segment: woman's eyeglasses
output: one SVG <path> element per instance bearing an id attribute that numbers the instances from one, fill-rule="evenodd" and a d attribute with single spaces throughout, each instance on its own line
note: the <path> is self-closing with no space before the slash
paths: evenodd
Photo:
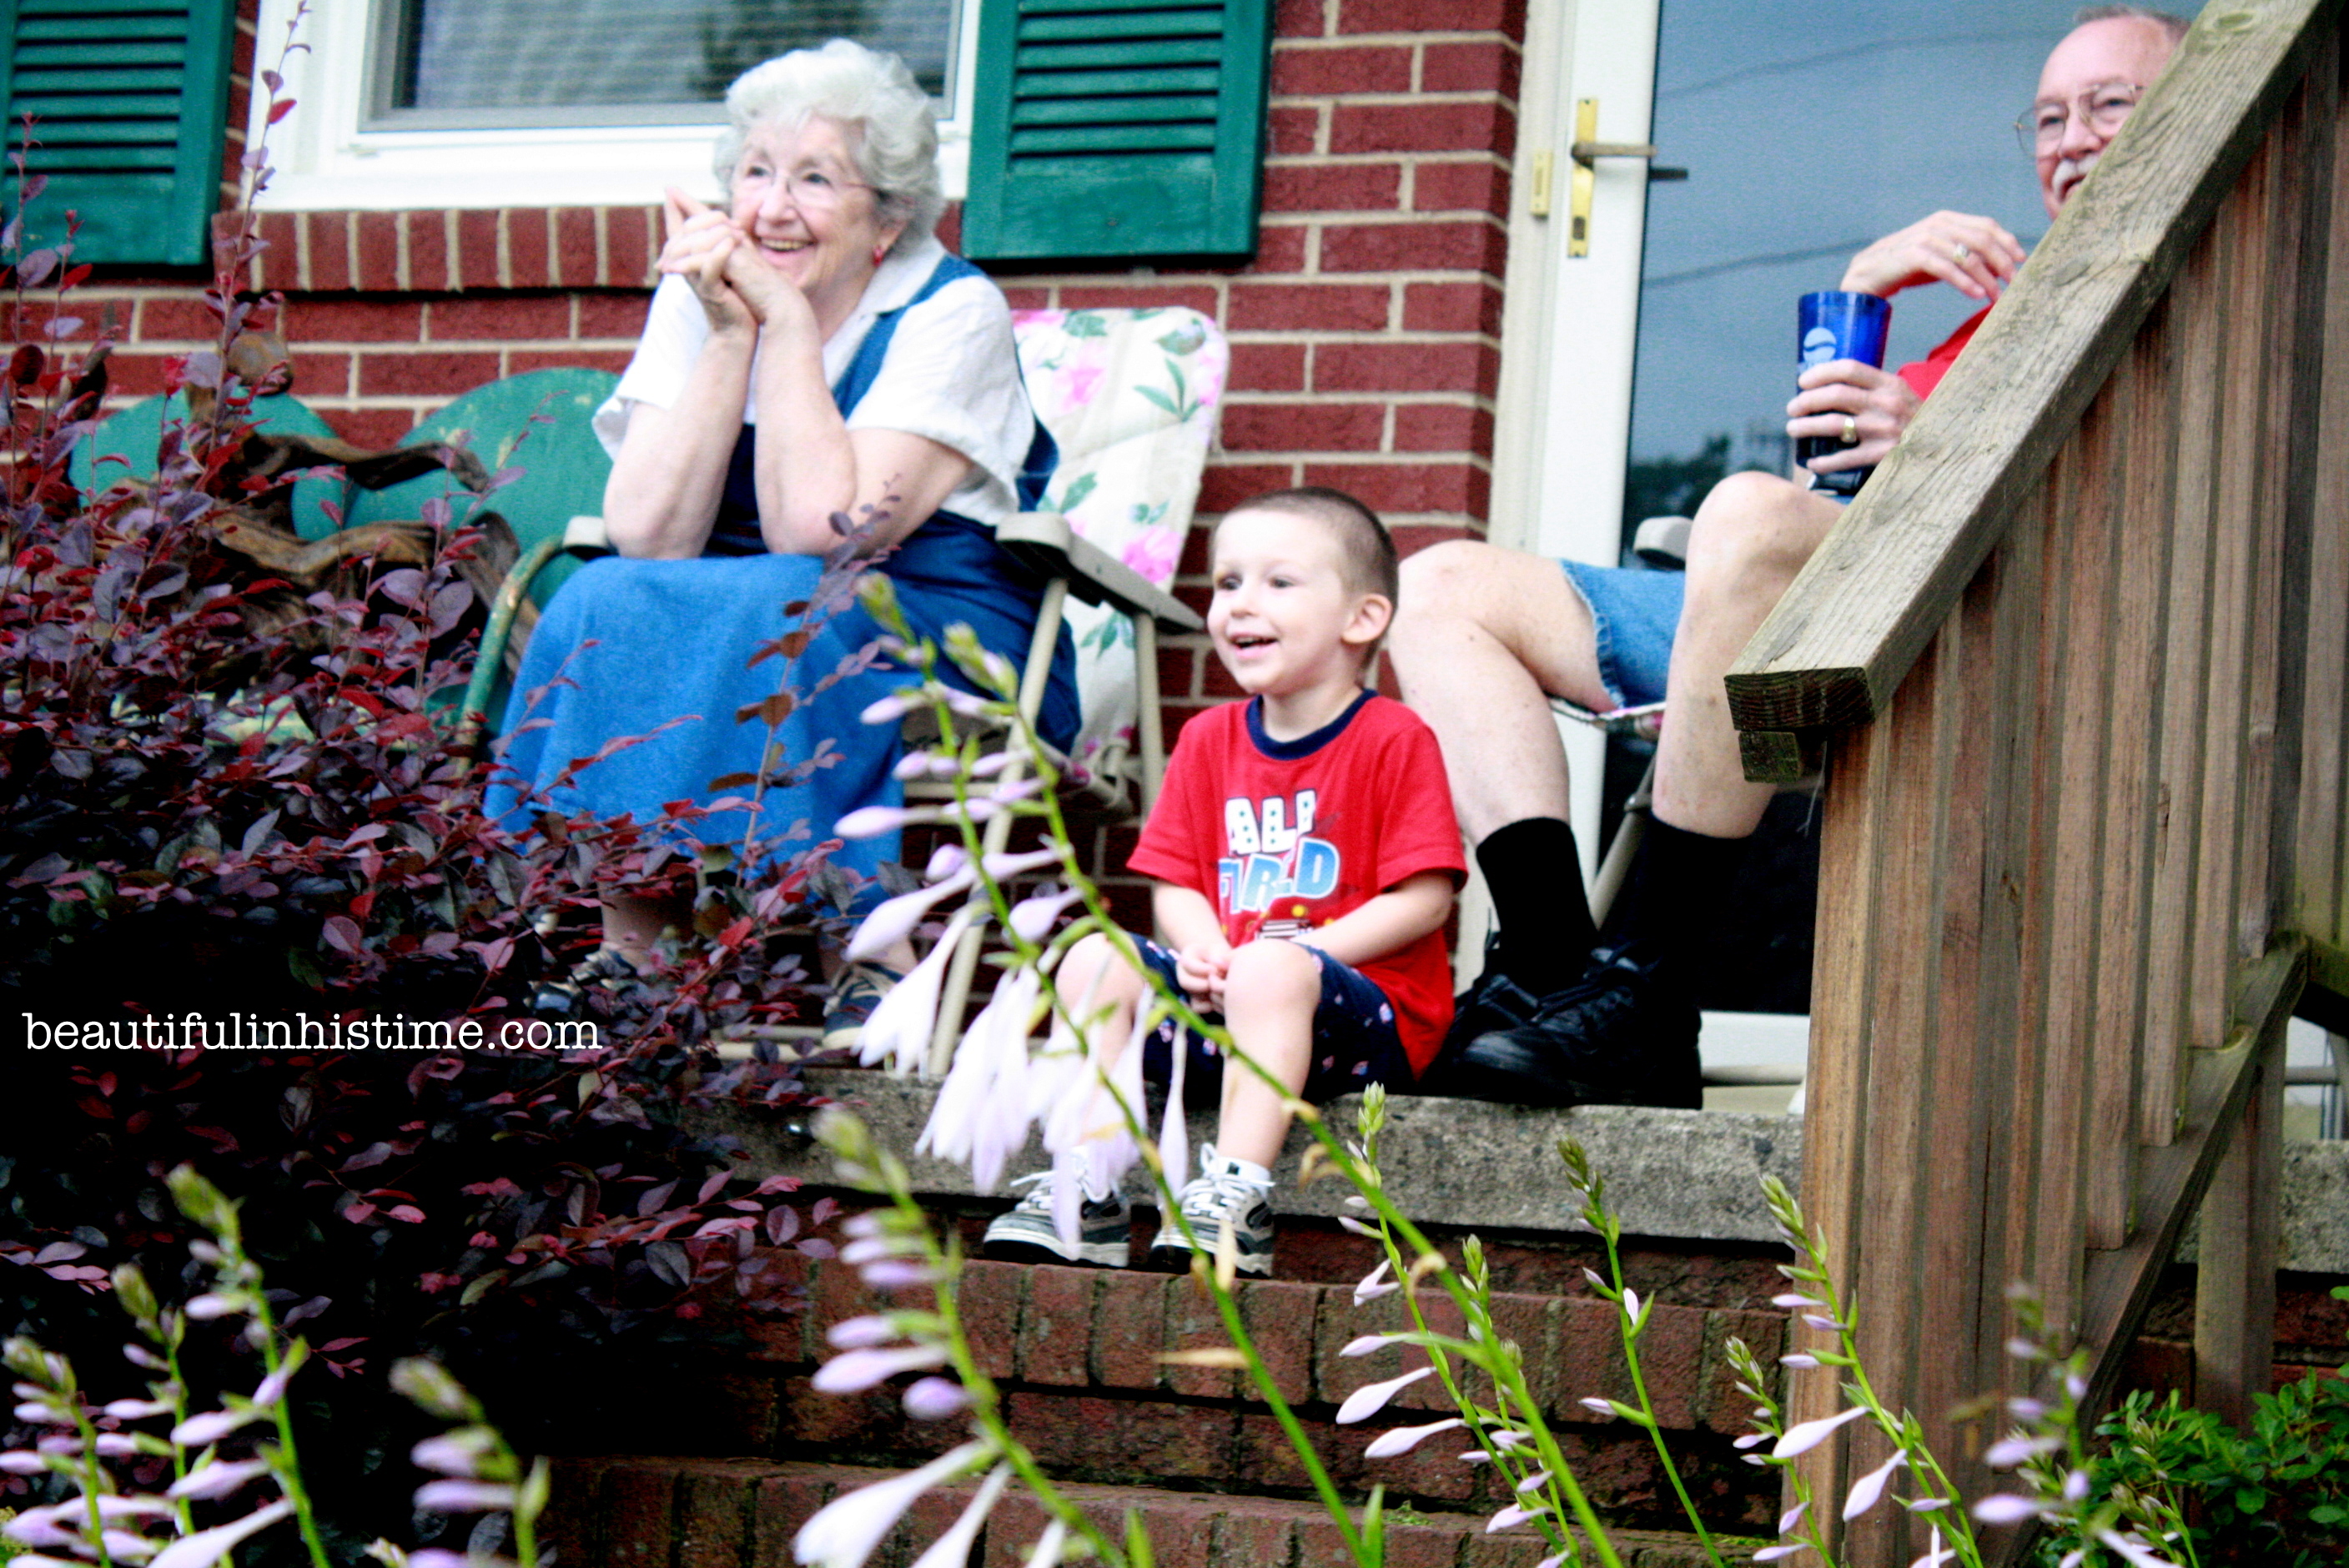
<path id="1" fill-rule="evenodd" d="M 770 167 L 750 163 L 738 171 L 734 182 L 738 191 L 746 185 L 781 183 L 792 206 L 803 211 L 828 212 L 837 210 L 848 191 L 855 189 L 871 190 L 877 189 L 864 182 L 841 178 L 816 168 L 805 168 L 780 176 Z"/>
<path id="2" fill-rule="evenodd" d="M 2069 119 L 2074 114 L 2098 136 L 2107 138 L 2115 134 L 2137 104 L 2145 89 L 2138 84 L 2113 82 L 2095 85 L 2068 101 L 2054 100 L 2039 102 L 2015 122 L 2015 131 L 2024 152 L 2039 155 L 2052 152 L 2061 144 Z"/>

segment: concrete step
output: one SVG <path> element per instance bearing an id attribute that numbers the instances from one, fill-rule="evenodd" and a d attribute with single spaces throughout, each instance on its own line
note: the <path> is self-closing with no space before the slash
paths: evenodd
<path id="1" fill-rule="evenodd" d="M 822 1462 L 632 1457 L 563 1462 L 548 1528 L 564 1564 L 621 1568 L 784 1568 L 792 1562 L 791 1540 L 804 1521 L 836 1495 L 897 1473 L 893 1470 Z M 1222 1494 L 1143 1485 L 1069 1483 L 1067 1494 L 1105 1529 L 1122 1539 L 1127 1510 L 1138 1511 L 1151 1537 L 1154 1561 L 1164 1568 L 1332 1568 L 1350 1562 L 1337 1527 L 1318 1502 L 1300 1499 Z M 1488 1534 L 1486 1512 L 1406 1508 L 1389 1520 L 1385 1561 L 1393 1568 L 1530 1568 L 1556 1549 L 1530 1524 Z M 1046 1522 L 1042 1509 L 1015 1488 L 994 1509 L 969 1561 L 979 1568 L 1018 1568 Z M 906 1568 L 959 1514 L 974 1488 L 966 1482 L 921 1500 L 871 1560 L 872 1568 Z M 1700 1568 L 1710 1562 L 1692 1537 L 1667 1532 L 1625 1530 L 1611 1534 L 1627 1568 Z M 1732 1560 L 1743 1558 L 1762 1542 L 1747 1539 L 1721 1542 Z"/>

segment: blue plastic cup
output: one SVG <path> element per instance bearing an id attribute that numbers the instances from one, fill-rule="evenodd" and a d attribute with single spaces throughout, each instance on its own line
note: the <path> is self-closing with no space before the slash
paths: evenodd
<path id="1" fill-rule="evenodd" d="M 1839 359 L 1849 359 L 1881 368 L 1885 356 L 1890 313 L 1889 302 L 1879 295 L 1849 291 L 1819 291 L 1803 294 L 1798 303 L 1798 363 L 1802 370 Z M 1872 469 L 1856 469 L 1809 477 L 1812 490 L 1848 496 L 1857 492 Z M 1843 450 L 1845 445 L 1835 437 L 1803 437 L 1796 440 L 1795 459 L 1807 469 L 1808 461 Z"/>

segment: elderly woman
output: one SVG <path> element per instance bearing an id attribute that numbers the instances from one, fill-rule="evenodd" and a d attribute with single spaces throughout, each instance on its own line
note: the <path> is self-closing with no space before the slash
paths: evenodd
<path id="1" fill-rule="evenodd" d="M 915 632 L 933 637 L 966 623 L 987 647 L 1018 662 L 1031 638 L 1041 587 L 994 543 L 992 525 L 1030 500 L 1051 459 L 1021 385 L 1006 302 L 978 269 L 946 252 L 930 232 L 941 208 L 932 106 L 896 57 L 840 39 L 760 64 L 732 84 L 713 164 L 730 196 L 722 211 L 670 191 L 660 281 L 636 354 L 595 426 L 615 460 L 604 503 L 615 558 L 591 563 L 557 594 L 533 638 L 516 691 L 541 694 L 509 741 L 502 809 L 539 789 L 558 808 L 658 819 L 669 803 L 750 794 L 741 780 L 767 762 L 768 726 L 735 715 L 776 692 L 783 663 L 752 655 L 793 628 L 784 608 L 810 598 L 841 514 L 874 522 L 869 545 Z M 709 844 L 740 847 L 755 830 L 754 861 L 821 841 L 850 809 L 897 800 L 895 727 L 860 725 L 859 712 L 905 677 L 885 663 L 813 689 L 880 632 L 854 606 L 821 624 L 786 678 L 800 696 L 779 733 L 785 766 L 833 758 L 788 786 L 769 782 L 756 817 L 730 809 L 677 830 Z M 677 912 L 639 896 L 605 905 L 606 950 L 635 965 Z M 1042 716 L 1046 736 L 1065 743 L 1077 725 L 1070 646 L 1064 632 Z M 838 849 L 832 861 L 867 874 L 898 849 L 893 836 Z M 569 774 L 616 738 L 651 737 Z"/>

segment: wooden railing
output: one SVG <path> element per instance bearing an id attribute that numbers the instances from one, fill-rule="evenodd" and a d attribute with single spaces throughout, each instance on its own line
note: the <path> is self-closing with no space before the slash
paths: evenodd
<path id="1" fill-rule="evenodd" d="M 2338 0 L 2216 0 L 1951 374 L 1728 676 L 1750 775 L 1778 779 L 1827 768 L 1804 1193 L 1851 1287 L 1878 1389 L 1914 1410 L 1970 1488 L 1992 1481 L 1974 1460 L 1997 1427 L 1952 1421 L 1961 1401 L 2016 1386 L 2006 1286 L 2027 1282 L 2056 1328 L 2094 1353 L 2093 1400 L 2104 1401 L 2183 1222 L 2201 1205 L 2197 1398 L 2230 1414 L 2268 1386 L 2283 1026 L 2312 974 L 2321 991 L 2349 991 L 2344 722 L 2349 665 L 2349 137 L 2344 137 Z M 1923 1522 L 1870 1517 L 1849 1532 L 1847 1563 L 1908 1563 L 1922 1548 Z M 1887 1451 L 1862 1428 L 1817 1462 L 1826 1496 Z M 1839 1408 L 1825 1377 L 1797 1377 L 1799 1418 Z"/>

